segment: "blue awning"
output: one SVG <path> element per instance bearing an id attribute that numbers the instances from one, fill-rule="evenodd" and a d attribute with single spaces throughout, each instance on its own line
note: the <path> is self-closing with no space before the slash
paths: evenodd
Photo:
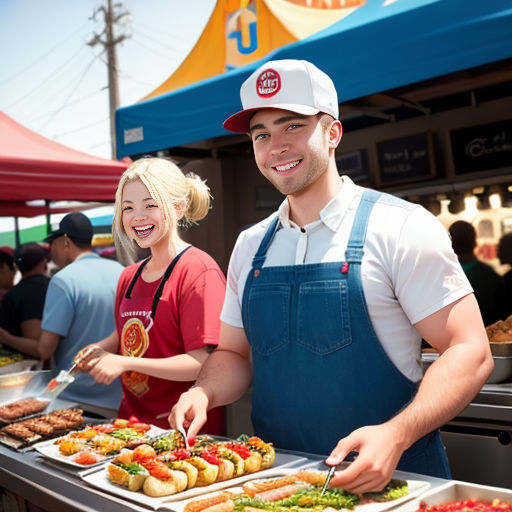
<path id="1" fill-rule="evenodd" d="M 266 59 L 297 58 L 311 61 L 332 77 L 342 102 L 512 57 L 512 4 L 509 0 L 368 0 L 366 4 L 351 15 L 313 36 L 281 48 L 268 55 Z M 229 134 L 222 126 L 223 119 L 241 108 L 239 93 L 240 85 L 261 61 L 140 103 L 118 109 L 116 113 L 117 146 L 118 158 L 145 153 Z"/>

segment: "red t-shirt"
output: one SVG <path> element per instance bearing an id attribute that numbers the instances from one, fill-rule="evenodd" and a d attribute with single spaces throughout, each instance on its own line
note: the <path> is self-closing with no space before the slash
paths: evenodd
<path id="1" fill-rule="evenodd" d="M 127 356 L 154 358 L 167 358 L 209 345 L 217 345 L 220 326 L 220 315 L 225 293 L 225 277 L 215 261 L 206 253 L 192 246 L 179 259 L 164 287 L 153 320 L 150 315 L 154 296 L 162 279 L 149 283 L 138 277 L 128 299 L 127 291 L 140 263 L 129 266 L 121 274 L 117 289 L 115 310 L 116 324 L 120 342 L 119 353 Z M 181 394 L 191 386 L 194 382 L 181 382 L 161 379 L 136 372 L 124 372 L 121 378 L 124 392 L 118 414 L 122 419 L 135 415 L 139 420 L 169 429 L 167 416 L 156 420 L 157 416 L 170 410 Z M 208 411 L 208 420 L 202 432 L 220 435 L 224 434 L 224 412 L 222 407 Z"/>

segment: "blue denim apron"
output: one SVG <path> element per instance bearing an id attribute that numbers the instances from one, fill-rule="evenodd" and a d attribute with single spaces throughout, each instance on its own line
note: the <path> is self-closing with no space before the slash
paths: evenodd
<path id="1" fill-rule="evenodd" d="M 392 202 L 398 200 L 392 196 L 368 190 L 363 195 L 354 220 L 344 262 L 335 262 L 285 266 L 263 267 L 267 252 L 278 226 L 277 215 L 270 225 L 254 257 L 243 294 L 242 313 L 245 331 L 250 343 L 254 370 L 252 416 L 255 433 L 281 448 L 326 455 L 330 453 L 339 440 L 359 427 L 384 423 L 412 400 L 418 386 L 400 372 L 386 354 L 374 331 L 367 309 L 361 280 L 361 262 L 369 217 L 375 201 Z M 450 479 L 449 466 L 439 432 L 434 431 L 418 441 L 403 454 L 398 469 Z"/>

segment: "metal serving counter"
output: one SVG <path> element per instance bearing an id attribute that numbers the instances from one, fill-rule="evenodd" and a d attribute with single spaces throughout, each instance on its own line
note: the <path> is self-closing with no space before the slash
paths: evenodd
<path id="1" fill-rule="evenodd" d="M 455 479 L 483 484 L 503 487 L 512 489 L 512 382 L 502 384 L 487 384 L 469 405 L 453 420 L 441 429 L 442 438 L 447 450 L 453 477 Z"/>
<path id="2" fill-rule="evenodd" d="M 150 509 L 140 505 L 87 485 L 79 476 L 79 471 L 45 460 L 38 452 L 31 450 L 20 453 L 0 444 L 0 486 L 15 494 L 19 495 L 44 510 L 64 512 L 88 512 L 97 511 L 124 512 L 132 510 L 149 512 Z M 446 484 L 446 480 L 397 471 L 395 477 L 412 480 L 420 480 L 429 482 L 430 489 Z M 297 465 L 318 462 L 322 459 L 316 455 L 294 452 L 278 451 L 278 454 L 289 454 L 303 457 Z M 76 404 L 63 401 L 56 401 L 53 408 L 66 408 Z M 85 405 L 86 415 L 91 413 Z M 97 415 L 102 416 L 100 410 Z"/>
<path id="3" fill-rule="evenodd" d="M 63 512 L 90 512 L 95 511 L 126 512 L 131 510 L 148 512 L 150 509 L 88 486 L 79 478 L 78 474 L 60 470 L 43 462 L 34 451 L 23 453 L 18 453 L 0 445 L 0 485 L 10 491 L 21 496 L 45 510 Z M 420 480 L 429 482 L 431 490 L 446 483 L 446 480 L 397 471 L 395 477 L 411 480 Z"/>
<path id="4" fill-rule="evenodd" d="M 59 468 L 44 462 L 35 449 L 20 453 L 0 444 L 0 487 L 20 496 L 41 508 L 49 511 L 70 512 L 81 511 L 85 512 L 96 511 L 123 512 L 129 510 L 147 511 L 147 509 L 133 504 L 127 506 L 126 501 L 114 497 L 85 486 L 77 472 Z M 115 417 L 115 411 L 83 404 L 79 404 L 57 399 L 52 405 L 52 409 L 79 407 L 83 409 L 86 418 L 102 418 L 109 419 Z"/>

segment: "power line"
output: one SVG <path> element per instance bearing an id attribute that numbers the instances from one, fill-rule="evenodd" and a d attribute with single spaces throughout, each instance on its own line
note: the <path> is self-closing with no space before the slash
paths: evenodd
<path id="1" fill-rule="evenodd" d="M 3 107 L 4 111 L 9 109 L 16 105 L 31 95 L 35 92 L 40 90 L 40 88 L 48 82 L 55 78 L 55 75 L 61 71 L 87 47 L 83 46 L 76 52 L 67 60 L 55 70 L 53 71 L 46 77 L 36 86 L 27 93 L 26 93 L 7 106 Z"/>
<path id="2" fill-rule="evenodd" d="M 39 63 L 70 39 L 86 26 L 89 22 L 86 22 L 76 29 L 65 38 L 58 43 L 52 47 L 45 53 L 39 57 L 35 59 L 28 65 L 24 68 L 7 78 L 0 80 L 0 84 L 4 84 L 18 77 L 33 67 L 34 65 Z"/>
<path id="3" fill-rule="evenodd" d="M 148 30 L 152 33 L 159 33 L 165 35 L 166 37 L 170 37 L 175 39 L 177 41 L 182 42 L 182 38 L 180 36 L 176 36 L 173 32 L 164 30 L 150 26 L 137 20 L 136 23 L 136 27 L 142 27 L 147 30 Z M 185 51 L 187 50 L 182 50 Z"/>
<path id="4" fill-rule="evenodd" d="M 107 117 L 84 126 L 71 130 L 58 134 L 53 136 L 52 139 L 56 139 L 71 134 L 84 130 L 85 130 L 103 123 L 109 119 L 108 115 Z"/>
<path id="5" fill-rule="evenodd" d="M 40 95 L 39 99 L 40 103 L 48 104 L 52 102 L 55 97 L 60 102 L 62 95 L 66 93 L 69 89 L 69 87 L 75 84 L 78 77 L 81 76 L 85 69 L 82 65 L 79 70 L 71 76 L 67 76 L 68 79 L 57 89 L 52 89 L 50 95 L 44 98 Z M 24 116 L 30 121 L 39 119 L 44 118 L 52 114 L 56 110 L 52 110 L 41 115 L 37 115 L 40 113 L 36 110 L 32 110 L 32 115 Z M 95 55 L 92 51 L 93 60 L 98 58 L 101 56 Z M 89 65 L 88 63 L 86 67 Z"/>
<path id="6" fill-rule="evenodd" d="M 110 144 L 110 141 L 106 140 L 88 147 L 87 149 L 88 151 L 107 144 Z"/>
<path id="7" fill-rule="evenodd" d="M 83 79 L 91 68 L 97 57 L 95 56 L 89 63 L 83 73 L 80 77 L 75 86 L 66 98 L 61 107 L 54 112 L 38 130 L 40 132 L 54 119 L 56 115 L 66 107 L 68 101 L 72 96 L 77 89 L 81 84 Z"/>
<path id="8" fill-rule="evenodd" d="M 132 37 L 132 41 L 136 43 L 136 44 L 140 46 L 154 55 L 161 57 L 167 60 L 169 60 L 170 58 L 171 57 L 167 54 L 160 53 L 159 51 L 149 47 L 144 43 L 134 37 Z"/>
<path id="9" fill-rule="evenodd" d="M 145 82 L 128 74 L 121 72 L 121 77 L 127 79 L 131 80 L 141 85 L 147 86 L 149 87 L 153 87 L 156 85 L 146 82 Z"/>
<path id="10" fill-rule="evenodd" d="M 79 98 L 74 101 L 67 104 L 66 108 L 77 104 L 88 99 L 93 96 L 97 95 L 103 92 L 103 89 L 101 89 L 85 95 Z M 59 109 L 56 109 L 39 115 L 33 118 L 28 118 L 32 121 L 36 121 L 40 119 L 46 118 L 47 116 L 51 115 L 57 111 Z"/>
<path id="11" fill-rule="evenodd" d="M 166 49 L 168 49 L 182 56 L 186 53 L 187 53 L 187 50 L 183 49 L 179 49 L 173 46 L 167 44 L 149 35 L 143 31 L 138 30 L 138 31 L 134 32 L 157 44 Z"/>

